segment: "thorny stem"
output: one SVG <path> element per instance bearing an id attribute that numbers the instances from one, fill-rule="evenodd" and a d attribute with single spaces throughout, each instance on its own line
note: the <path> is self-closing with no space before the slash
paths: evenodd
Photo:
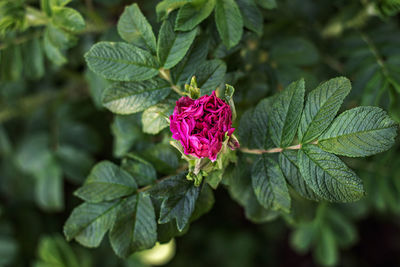
<path id="1" fill-rule="evenodd" d="M 159 76 L 170 83 L 171 87 L 174 91 L 180 95 L 184 95 L 185 94 L 181 91 L 179 86 L 174 84 L 172 81 L 169 70 L 161 68 L 159 71 Z"/>
<path id="2" fill-rule="evenodd" d="M 274 148 L 266 150 L 256 149 L 240 148 L 240 151 L 245 152 L 243 153 L 256 154 L 274 153 L 278 153 L 283 151 L 284 150 L 296 150 L 301 149 L 302 144 L 297 144 L 299 145 L 288 146 L 290 147 L 283 148 L 277 147 L 279 148 Z M 318 142 L 319 141 L 315 141 L 310 144 L 317 144 Z"/>

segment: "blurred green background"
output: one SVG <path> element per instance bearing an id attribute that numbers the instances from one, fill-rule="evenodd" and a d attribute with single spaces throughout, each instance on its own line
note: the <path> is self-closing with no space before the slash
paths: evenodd
<path id="1" fill-rule="evenodd" d="M 147 252 L 136 254 L 127 260 L 117 259 L 106 238 L 97 249 L 85 248 L 74 242 L 66 243 L 62 233 L 62 228 L 72 209 L 80 203 L 72 192 L 82 183 L 95 162 L 106 159 L 116 161 L 129 151 L 148 151 L 161 137 L 144 134 L 141 130 L 140 115 L 115 116 L 101 107 L 100 99 L 107 82 L 87 70 L 83 55 L 98 40 L 119 40 L 116 30 L 116 24 L 126 5 L 137 2 L 157 33 L 159 27 L 155 12 L 156 0 L 131 1 L 119 0 L 75 0 L 67 5 L 81 13 L 86 22 L 85 29 L 72 33 L 63 31 L 47 21 L 42 21 L 44 1 L 26 0 L 0 0 L 0 266 L 147 266 L 155 263 L 155 257 Z M 277 8 L 260 9 L 263 20 L 262 36 L 246 31 L 239 45 L 228 51 L 218 40 L 212 16 L 202 24 L 214 41 L 209 51 L 208 58 L 220 58 L 228 64 L 228 72 L 224 81 L 236 86 L 235 101 L 239 117 L 261 99 L 279 91 L 293 81 L 304 76 L 308 91 L 323 81 L 342 74 L 352 80 L 353 90 L 343 108 L 359 105 L 377 105 L 389 111 L 390 115 L 400 122 L 400 2 L 396 0 L 320 0 L 277 0 Z M 169 251 L 163 262 L 168 266 L 330 266 L 400 266 L 400 155 L 398 138 L 395 146 L 388 152 L 365 159 L 346 159 L 346 163 L 363 179 L 367 194 L 365 199 L 353 204 L 314 203 L 297 196 L 292 215 L 257 224 L 249 220 L 257 221 L 244 200 L 244 193 L 219 187 L 215 193 L 215 204 L 211 211 L 192 224 L 188 232 L 168 245 Z M 225 179 L 236 179 L 233 174 Z M 246 178 L 249 173 L 244 173 L 240 176 Z M 249 184 L 240 184 L 244 189 Z M 167 262 L 168 255 L 174 257 Z"/>

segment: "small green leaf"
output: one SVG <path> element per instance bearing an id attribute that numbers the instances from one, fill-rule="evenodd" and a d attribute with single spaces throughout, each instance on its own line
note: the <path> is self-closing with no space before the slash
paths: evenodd
<path id="1" fill-rule="evenodd" d="M 336 156 L 325 151 L 314 145 L 305 145 L 298 151 L 298 161 L 300 173 L 310 188 L 319 196 L 324 199 L 334 202 L 352 202 L 358 200 L 365 195 L 361 179 Z"/>
<path id="2" fill-rule="evenodd" d="M 154 54 L 156 53 L 156 39 L 151 26 L 145 17 L 142 13 L 138 5 L 136 3 L 126 7 L 119 20 L 117 28 L 120 36 L 126 41 L 142 48 L 147 49 Z"/>
<path id="3" fill-rule="evenodd" d="M 286 147 L 291 144 L 296 133 L 300 120 L 303 107 L 305 90 L 304 80 L 302 79 L 291 84 L 275 98 L 269 113 L 269 130 L 271 134 L 271 139 L 277 147 Z"/>
<path id="4" fill-rule="evenodd" d="M 114 223 L 117 208 L 122 201 L 110 201 L 112 202 L 92 203 L 84 203 L 74 209 L 64 225 L 64 234 L 68 241 L 74 239 L 85 247 L 98 247 L 100 244 L 106 232 L 111 228 Z"/>
<path id="5" fill-rule="evenodd" d="M 137 190 L 137 185 L 133 177 L 128 173 L 113 163 L 108 161 L 103 161 L 95 165 L 83 186 L 76 190 L 74 194 L 80 198 L 88 202 L 96 203 L 115 199 L 132 194 Z"/>
<path id="6" fill-rule="evenodd" d="M 234 0 L 216 0 L 215 19 L 218 31 L 224 45 L 229 49 L 238 44 L 241 39 L 243 31 L 243 20 L 239 8 Z"/>
<path id="7" fill-rule="evenodd" d="M 297 151 L 289 150 L 285 150 L 279 154 L 279 164 L 284 175 L 289 184 L 302 196 L 309 199 L 314 200 L 319 200 L 319 198 L 306 183 L 304 179 L 301 175 L 299 171 L 297 159 Z"/>
<path id="8" fill-rule="evenodd" d="M 158 20 L 164 20 L 168 17 L 169 13 L 182 6 L 193 1 L 194 0 L 164 0 L 160 2 L 159 2 L 156 7 L 156 11 Z"/>
<path id="9" fill-rule="evenodd" d="M 267 208 L 271 208 L 275 210 L 281 210 L 285 212 L 290 212 L 290 197 L 284 176 L 278 164 L 272 159 L 266 156 L 262 155 L 258 159 L 254 164 L 252 170 L 252 183 L 255 194 L 258 200 L 263 207 Z"/>
<path id="10" fill-rule="evenodd" d="M 227 68 L 225 62 L 217 59 L 209 60 L 204 62 L 198 66 L 194 74 L 196 78 L 198 86 L 201 91 L 201 95 L 209 94 L 213 91 L 217 89 L 217 88 L 223 81 Z"/>
<path id="11" fill-rule="evenodd" d="M 85 22 L 83 18 L 80 13 L 75 10 L 71 8 L 65 7 L 59 7 L 55 6 L 53 7 L 52 8 L 52 19 L 55 25 L 56 25 L 67 30 L 72 31 L 74 32 L 83 30 L 85 27 Z"/>
<path id="12" fill-rule="evenodd" d="M 167 223 L 175 218 L 179 232 L 182 231 L 188 223 L 191 216 L 195 208 L 196 201 L 199 195 L 200 187 L 194 186 L 193 182 L 186 180 L 185 175 L 180 174 L 164 180 L 153 187 L 150 191 L 151 196 L 157 198 L 162 198 L 163 200 L 161 205 L 160 216 L 158 222 L 161 224 Z"/>
<path id="13" fill-rule="evenodd" d="M 181 7 L 178 12 L 175 25 L 175 30 L 180 31 L 189 31 L 193 29 L 210 15 L 214 9 L 216 0 L 201 0 L 199 1 L 193 1 L 186 4 Z"/>
<path id="14" fill-rule="evenodd" d="M 161 65 L 166 69 L 170 69 L 180 62 L 187 52 L 193 42 L 197 32 L 197 30 L 195 29 L 188 32 L 174 32 L 173 26 L 169 20 L 165 20 L 162 25 L 159 33 L 157 47 L 157 56 L 159 60 Z"/>
<path id="15" fill-rule="evenodd" d="M 27 76 L 35 79 L 39 78 L 43 76 L 45 72 L 44 65 L 44 57 L 42 47 L 40 43 L 39 38 L 35 38 L 23 44 L 23 57 L 25 61 L 24 67 L 24 71 L 27 75 Z"/>
<path id="16" fill-rule="evenodd" d="M 58 211 L 63 210 L 64 206 L 64 190 L 63 185 L 62 172 L 61 168 L 57 164 L 57 162 L 53 159 L 48 162 L 40 171 L 36 171 L 34 175 L 36 179 L 35 190 L 35 199 L 37 203 L 43 210 L 50 211 Z"/>
<path id="17" fill-rule="evenodd" d="M 130 153 L 126 155 L 126 156 L 122 161 L 121 166 L 122 168 L 132 175 L 139 186 L 145 186 L 150 184 L 156 180 L 157 178 L 157 174 L 155 169 L 152 164 L 138 156 L 132 153 Z"/>
<path id="18" fill-rule="evenodd" d="M 85 55 L 86 62 L 91 70 L 97 74 L 102 76 L 107 79 L 118 81 L 141 81 L 149 79 L 158 74 L 158 64 L 155 58 L 147 51 L 129 44 L 120 42 L 99 42 L 93 46 Z"/>
<path id="19" fill-rule="evenodd" d="M 142 193 L 131 196 L 122 202 L 117 211 L 115 223 L 109 233 L 110 242 L 113 249 L 116 254 L 121 257 L 128 257 L 133 253 L 142 250 L 150 248 L 155 245 L 157 238 L 157 227 L 155 214 L 152 202 L 149 196 Z"/>
<path id="20" fill-rule="evenodd" d="M 114 113 L 119 114 L 133 114 L 142 111 L 151 106 L 156 104 L 168 96 L 171 90 L 168 82 L 160 78 L 155 78 L 150 80 L 139 82 L 119 82 L 112 85 L 104 91 L 102 102 L 104 106 Z"/>
<path id="21" fill-rule="evenodd" d="M 315 249 L 315 253 L 314 256 L 317 262 L 324 266 L 334 266 L 337 264 L 338 258 L 338 248 L 336 243 L 335 236 L 332 231 L 329 227 L 324 227 L 322 228 L 321 229 L 321 233 L 316 241 L 316 244 L 318 244 Z"/>
<path id="22" fill-rule="evenodd" d="M 153 134 L 158 134 L 160 131 L 169 126 L 169 117 L 173 112 L 175 105 L 175 101 L 168 99 L 159 103 L 145 110 L 142 115 L 142 124 L 144 133 Z"/>
<path id="23" fill-rule="evenodd" d="M 373 155 L 388 150 L 394 144 L 398 126 L 383 110 L 377 107 L 357 107 L 342 113 L 336 118 L 328 129 L 318 139 L 318 145 L 324 150 L 335 154 L 353 157 L 360 157 Z"/>
<path id="24" fill-rule="evenodd" d="M 256 33 L 260 36 L 262 35 L 263 27 L 263 18 L 262 14 L 260 10 L 256 5 L 254 0 L 236 0 L 238 6 L 242 15 L 243 21 L 244 26 L 250 30 Z"/>
<path id="25" fill-rule="evenodd" d="M 351 89 L 350 81 L 344 77 L 339 77 L 330 80 L 322 84 L 308 94 L 307 101 L 304 108 L 298 131 L 298 137 L 301 143 L 307 143 L 312 141 L 324 132 L 329 127 L 340 107 L 345 97 L 347 96 Z"/>
<path id="26" fill-rule="evenodd" d="M 52 42 L 49 37 L 49 35 L 46 30 L 43 39 L 43 43 L 44 51 L 48 59 L 57 65 L 62 65 L 66 63 L 68 61 L 67 60 L 59 48 L 55 46 Z"/>

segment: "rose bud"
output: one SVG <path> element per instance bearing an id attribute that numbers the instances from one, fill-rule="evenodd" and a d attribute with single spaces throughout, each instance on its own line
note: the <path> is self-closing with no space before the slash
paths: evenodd
<path id="1" fill-rule="evenodd" d="M 235 129 L 231 127 L 232 123 L 232 112 L 230 106 L 216 95 L 214 90 L 210 96 L 206 95 L 196 99 L 192 99 L 188 97 L 182 97 L 176 102 L 176 106 L 173 113 L 170 117 L 170 129 L 172 133 L 172 137 L 177 140 L 182 144 L 184 150 L 184 154 L 194 156 L 198 158 L 208 158 L 214 162 L 217 158 L 217 156 L 221 149 L 226 136 L 231 139 L 232 134 Z M 232 137 L 230 144 L 231 149 L 239 147 L 236 139 Z"/>

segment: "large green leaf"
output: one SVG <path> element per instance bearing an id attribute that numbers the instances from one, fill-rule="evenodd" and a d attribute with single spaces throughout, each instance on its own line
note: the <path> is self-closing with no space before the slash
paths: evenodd
<path id="1" fill-rule="evenodd" d="M 119 81 L 141 81 L 149 79 L 158 74 L 158 64 L 155 58 L 147 51 L 129 44 L 120 42 L 99 42 L 93 46 L 85 55 L 85 58 L 90 69 L 97 74 L 102 76 L 107 79 Z"/>
<path id="2" fill-rule="evenodd" d="M 52 8 L 53 15 L 52 13 L 52 19 L 55 25 L 56 25 L 70 31 L 80 31 L 84 29 L 85 27 L 85 22 L 83 18 L 80 13 L 75 10 L 71 8 L 65 7 L 58 7 L 56 6 Z"/>
<path id="3" fill-rule="evenodd" d="M 166 179 L 159 183 L 151 189 L 150 193 L 152 197 L 164 199 L 161 205 L 160 216 L 158 222 L 161 224 L 167 223 L 175 218 L 179 232 L 182 231 L 188 223 L 191 216 L 194 211 L 196 202 L 201 188 L 194 186 L 193 182 L 187 180 L 183 174 L 180 174 Z"/>
<path id="4" fill-rule="evenodd" d="M 163 0 L 157 4 L 156 9 L 157 16 L 159 20 L 163 20 L 167 18 L 170 12 L 174 11 L 175 9 L 179 8 L 187 3 L 189 3 L 193 1 L 194 0 Z"/>
<path id="5" fill-rule="evenodd" d="M 97 203 L 84 203 L 74 209 L 64 225 L 64 233 L 68 241 L 74 239 L 81 244 L 88 247 L 95 247 L 99 246 L 106 232 L 111 228 L 114 223 L 117 209 L 121 201 L 114 200 L 116 201 Z"/>
<path id="6" fill-rule="evenodd" d="M 158 134 L 160 131 L 169 126 L 169 117 L 173 112 L 175 105 L 175 101 L 171 100 L 172 99 L 167 99 L 167 100 L 159 103 L 145 110 L 142 115 L 142 120 L 143 132 L 151 134 Z"/>
<path id="7" fill-rule="evenodd" d="M 126 41 L 140 47 L 147 49 L 154 54 L 156 53 L 156 39 L 151 26 L 140 10 L 138 5 L 136 3 L 126 7 L 119 20 L 117 28 L 120 36 Z"/>
<path id="8" fill-rule="evenodd" d="M 241 39 L 243 31 L 243 20 L 238 6 L 234 0 L 216 0 L 215 19 L 218 31 L 223 43 L 228 49 L 238 44 Z"/>
<path id="9" fill-rule="evenodd" d="M 150 80 L 139 82 L 118 82 L 113 84 L 104 91 L 102 101 L 104 106 L 114 113 L 121 114 L 133 114 L 142 111 L 151 106 L 156 104 L 168 96 L 171 90 L 169 83 L 160 78 L 155 78 Z"/>
<path id="10" fill-rule="evenodd" d="M 204 62 L 198 66 L 194 74 L 196 77 L 198 86 L 201 90 L 201 95 L 209 94 L 217 88 L 223 81 L 227 68 L 225 62 L 217 59 L 209 60 Z"/>
<path id="11" fill-rule="evenodd" d="M 394 144 L 398 126 L 387 114 L 385 111 L 377 107 L 358 107 L 344 112 L 337 117 L 329 128 L 318 139 L 318 145 L 324 150 L 336 154 L 354 157 L 358 157 L 367 156 L 379 153 L 388 149 Z"/>
<path id="12" fill-rule="evenodd" d="M 159 33 L 157 47 L 157 55 L 161 65 L 166 69 L 169 69 L 175 66 L 183 58 L 193 42 L 197 32 L 196 28 L 188 32 L 174 32 L 173 26 L 169 20 L 165 20 L 162 25 Z"/>
<path id="13" fill-rule="evenodd" d="M 258 34 L 258 35 L 262 35 L 263 27 L 263 18 L 262 14 L 260 10 L 256 5 L 254 0 L 236 0 L 238 6 L 242 15 L 243 21 L 244 26 L 250 30 Z"/>
<path id="14" fill-rule="evenodd" d="M 275 98 L 271 108 L 269 110 L 269 129 L 271 136 L 271 138 L 275 145 L 279 147 L 286 147 L 291 144 L 296 133 L 301 116 L 301 113 L 303 108 L 305 89 L 304 80 L 302 79 L 291 84 Z"/>
<path id="15" fill-rule="evenodd" d="M 344 77 L 338 77 L 325 82 L 309 93 L 307 99 L 301 119 L 298 131 L 298 137 L 301 143 L 307 143 L 312 141 L 324 132 L 329 126 L 336 115 L 344 99 L 351 90 L 351 85 L 349 80 Z"/>
<path id="16" fill-rule="evenodd" d="M 335 202 L 350 202 L 358 200 L 365 195 L 361 179 L 336 156 L 325 151 L 314 145 L 304 145 L 298 153 L 298 163 L 300 172 L 309 187 L 319 196 L 324 199 Z"/>
<path id="17" fill-rule="evenodd" d="M 132 153 L 130 153 L 126 155 L 126 156 L 122 161 L 121 166 L 122 168 L 132 175 L 139 186 L 145 186 L 150 184 L 156 180 L 157 178 L 157 174 L 155 169 L 152 164 L 138 156 Z"/>
<path id="18" fill-rule="evenodd" d="M 187 31 L 191 30 L 208 17 L 214 9 L 216 0 L 196 0 L 198 1 L 193 1 L 186 4 L 181 7 L 178 12 L 175 25 L 175 30 L 180 31 Z"/>
<path id="19" fill-rule="evenodd" d="M 247 110 L 242 116 L 240 122 L 240 126 L 238 129 L 238 134 L 240 138 L 240 142 L 243 147 L 263 149 L 267 149 L 273 145 L 272 141 L 268 132 L 268 124 L 269 118 L 268 113 L 271 107 L 274 98 L 269 97 L 261 100 L 254 109 Z"/>
<path id="20" fill-rule="evenodd" d="M 285 150 L 279 154 L 279 164 L 286 179 L 291 186 L 302 196 L 309 199 L 314 200 L 319 200 L 318 197 L 306 183 L 304 179 L 301 175 L 299 171 L 297 159 L 297 151 L 291 150 Z"/>
<path id="21" fill-rule="evenodd" d="M 284 176 L 278 164 L 271 158 L 262 154 L 258 159 L 253 166 L 251 175 L 253 188 L 256 196 L 261 205 L 266 208 L 271 208 L 275 210 L 281 210 L 286 212 L 290 212 L 290 197 Z"/>
<path id="22" fill-rule="evenodd" d="M 133 177 L 128 173 L 113 163 L 108 161 L 102 161 L 94 166 L 84 185 L 75 191 L 75 195 L 86 201 L 94 203 L 116 199 L 134 193 L 137 189 L 137 185 Z"/>
<path id="23" fill-rule="evenodd" d="M 155 214 L 152 202 L 149 196 L 142 193 L 131 196 L 123 201 L 119 207 L 116 216 L 116 220 L 112 228 L 109 233 L 110 241 L 112 247 L 116 254 L 121 257 L 128 257 L 133 253 L 144 249 L 151 248 L 155 243 L 157 239 L 157 227 Z"/>
<path id="24" fill-rule="evenodd" d="M 205 61 L 208 53 L 209 45 L 209 39 L 200 37 L 196 39 L 189 50 L 185 56 L 171 71 L 171 76 L 173 80 L 176 84 L 181 84 L 187 81 L 191 78 L 199 65 Z"/>
<path id="25" fill-rule="evenodd" d="M 273 220 L 278 216 L 278 212 L 274 211 L 270 209 L 265 209 L 259 202 L 256 197 L 252 186 L 252 182 L 249 178 L 251 175 L 251 171 L 248 165 L 245 161 L 245 159 L 240 159 L 237 164 L 232 168 L 227 169 L 226 174 L 226 179 L 222 180 L 228 187 L 228 190 L 232 198 L 238 202 L 244 209 L 246 218 L 256 223 L 262 223 Z"/>

